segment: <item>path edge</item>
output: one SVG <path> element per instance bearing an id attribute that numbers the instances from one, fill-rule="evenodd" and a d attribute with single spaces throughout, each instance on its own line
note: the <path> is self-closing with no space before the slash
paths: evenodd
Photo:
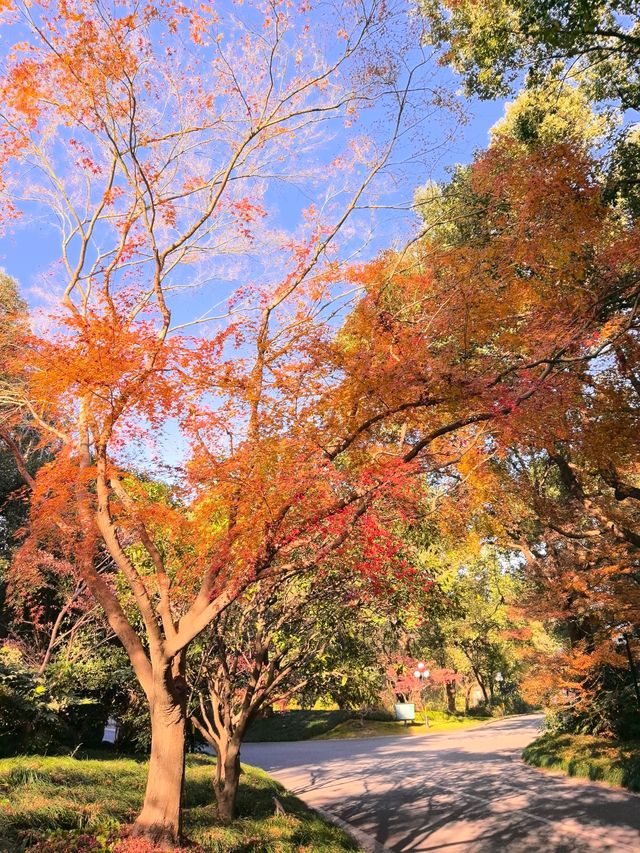
<path id="1" fill-rule="evenodd" d="M 392 853 L 391 849 L 381 844 L 372 836 L 355 827 L 327 810 L 313 805 L 312 809 L 318 813 L 321 817 L 337 826 L 350 836 L 367 853 Z"/>

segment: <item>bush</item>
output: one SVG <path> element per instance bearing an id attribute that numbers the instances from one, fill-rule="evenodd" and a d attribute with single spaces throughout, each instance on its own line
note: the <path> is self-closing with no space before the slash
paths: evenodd
<path id="1" fill-rule="evenodd" d="M 0 756 L 21 753 L 60 753 L 81 745 L 91 748 L 100 747 L 110 704 L 110 691 L 106 683 L 106 663 L 91 660 L 74 668 L 53 663 L 42 676 L 26 662 L 20 648 L 9 643 L 0 645 Z"/>
<path id="2" fill-rule="evenodd" d="M 540 709 L 537 707 L 524 700 L 519 694 L 507 697 L 506 706 L 509 713 L 516 714 L 528 714 Z"/>
<path id="3" fill-rule="evenodd" d="M 559 708 L 547 716 L 547 728 L 555 733 L 566 733 L 602 736 L 623 740 L 640 739 L 640 715 L 634 689 L 630 684 L 621 686 L 618 680 L 608 679 L 608 668 L 603 667 L 599 674 L 598 689 L 584 695 L 577 695 L 571 703 Z"/>
<path id="4" fill-rule="evenodd" d="M 373 721 L 389 722 L 395 720 L 395 714 L 389 710 L 381 706 L 375 707 L 368 707 L 358 714 L 354 715 L 360 718 Z"/>
<path id="5" fill-rule="evenodd" d="M 503 707 L 499 704 L 493 703 L 480 702 L 475 706 L 471 708 L 466 712 L 469 717 L 491 717 L 503 715 L 504 711 Z"/>
<path id="6" fill-rule="evenodd" d="M 245 737 L 245 742 L 291 741 L 308 739 L 325 734 L 333 729 L 340 723 L 354 717 L 352 712 L 339 710 L 329 711 L 301 710 L 277 712 L 271 717 L 255 720 L 249 728 Z"/>
<path id="7" fill-rule="evenodd" d="M 66 727 L 55 707 L 42 679 L 25 665 L 21 653 L 17 648 L 5 644 L 0 649 L 0 756 L 30 751 L 49 752 L 59 750 L 64 740 Z"/>

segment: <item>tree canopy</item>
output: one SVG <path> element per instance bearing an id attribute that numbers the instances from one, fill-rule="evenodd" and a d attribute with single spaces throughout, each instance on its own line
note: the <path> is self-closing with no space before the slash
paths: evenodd
<path id="1" fill-rule="evenodd" d="M 450 2 L 438 0 L 420 0 L 420 7 L 427 21 L 429 40 L 444 49 L 444 60 L 463 76 L 467 90 L 483 97 L 494 97 L 511 93 L 513 85 L 526 69 L 533 82 L 552 73 L 578 79 L 594 100 L 619 102 L 623 108 L 637 108 L 640 102 L 640 33 L 638 29 L 638 3 L 634 0 L 546 0 L 503 0 Z"/>
<path id="2" fill-rule="evenodd" d="M 278 3 L 225 11 L 164 1 L 128 10 L 90 1 L 28 4 L 1 11 L 15 44 L 3 70 L 0 138 L 4 223 L 38 217 L 59 231 L 49 304 L 22 322 L 23 306 L 9 281 L 2 329 L 3 439 L 28 493 L 28 514 L 9 568 L 14 588 L 40 589 L 48 575 L 97 602 L 128 657 L 149 707 L 152 753 L 145 800 L 132 834 L 169 849 L 179 841 L 189 652 L 210 637 L 209 698 L 199 724 L 254 699 L 246 681 L 230 686 L 226 660 L 243 658 L 225 625 L 259 646 L 261 632 L 252 618 L 268 608 L 282 637 L 284 612 L 293 631 L 306 632 L 307 605 L 322 624 L 322 584 L 349 576 L 361 601 L 385 600 L 397 609 L 427 593 L 452 597 L 460 611 L 455 644 L 445 619 L 434 653 L 462 652 L 487 696 L 499 669 L 516 672 L 503 587 L 515 584 L 517 559 L 528 565 L 530 612 L 541 621 L 564 619 L 573 634 L 569 665 L 608 662 L 604 641 L 622 618 L 636 622 L 637 556 L 637 424 L 640 239 L 622 146 L 602 154 L 596 143 L 611 125 L 588 107 L 585 93 L 554 78 L 529 86 L 494 129 L 490 145 L 440 187 L 430 183 L 416 196 L 424 227 L 397 247 L 371 251 L 356 240 L 363 211 L 380 207 L 404 139 L 444 101 L 428 84 L 423 53 L 408 67 L 406 19 L 393 4 L 344 2 L 335 7 Z M 478 3 L 461 3 L 448 16 L 429 6 L 436 37 L 454 39 L 455 59 L 483 95 L 506 86 L 515 61 L 514 20 L 538 64 L 548 57 L 534 36 L 557 8 L 499 5 L 498 44 L 486 41 L 491 23 Z M 587 54 L 592 37 L 616 45 L 608 60 L 632 65 L 635 35 L 612 18 L 615 6 L 579 12 L 580 40 L 573 8 L 565 9 L 557 41 L 566 56 Z M 457 577 L 426 573 L 409 534 L 431 518 Z M 278 205 L 278 193 L 285 183 L 307 198 L 293 227 Z M 476 557 L 457 560 L 456 537 Z M 204 312 L 196 295 L 214 291 Z M 29 466 L 33 436 L 40 464 Z M 618 99 L 628 103 L 634 78 Z"/>

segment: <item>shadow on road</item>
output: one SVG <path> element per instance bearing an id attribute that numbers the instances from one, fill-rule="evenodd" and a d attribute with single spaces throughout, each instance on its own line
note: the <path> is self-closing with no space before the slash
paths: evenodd
<path id="1" fill-rule="evenodd" d="M 523 730 L 523 720 L 511 719 L 469 731 L 452 733 L 441 739 L 434 736 L 353 741 L 318 741 L 301 744 L 281 744 L 263 765 L 312 804 L 322 806 L 396 851 L 446 851 L 450 853 L 564 853 L 585 851 L 640 851 L 640 799 L 625 791 L 548 774 L 522 764 L 517 734 Z M 528 720 L 533 735 L 536 726 Z M 251 760 L 260 754 L 252 751 Z"/>
<path id="2" fill-rule="evenodd" d="M 640 801 L 622 792 L 610 791 L 595 785 L 574 784 L 558 777 L 544 775 L 515 761 L 511 754 L 497 753 L 493 759 L 459 749 L 445 749 L 429 765 L 409 778 L 402 778 L 404 773 L 418 771 L 415 766 L 408 768 L 403 760 L 390 766 L 385 755 L 385 774 L 394 781 L 383 791 L 370 790 L 366 771 L 361 779 L 362 791 L 355 802 L 331 805 L 332 810 L 349 823 L 372 830 L 378 841 L 400 851 L 454 849 L 464 844 L 478 851 L 565 851 L 586 850 L 619 851 L 626 846 L 640 851 Z M 321 773 L 317 773 L 315 784 L 334 786 L 337 780 Z M 428 840 L 436 835 L 440 838 L 431 845 Z M 452 836 L 445 846 L 443 835 Z M 454 824 L 455 830 L 447 831 Z"/>

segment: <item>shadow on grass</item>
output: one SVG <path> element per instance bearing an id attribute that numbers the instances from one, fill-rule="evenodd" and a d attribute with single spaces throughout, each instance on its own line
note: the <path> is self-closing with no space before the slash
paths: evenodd
<path id="1" fill-rule="evenodd" d="M 101 756 L 97 758 L 21 756 L 0 761 L 0 853 L 22 853 L 38 843 L 38 850 L 62 850 L 67 853 L 88 849 L 77 845 L 88 834 L 93 838 L 114 838 L 122 824 L 130 823 L 141 806 L 146 779 L 146 763 L 140 760 Z M 245 851 L 293 853 L 306 846 L 315 851 L 352 851 L 358 849 L 345 834 L 316 815 L 262 771 L 243 767 L 238 798 L 238 820 L 228 827 L 218 825 L 212 785 L 214 761 L 207 756 L 187 756 L 187 774 L 185 790 L 185 829 L 188 837 L 206 851 L 241 853 Z M 278 797 L 287 815 L 274 817 L 274 796 Z M 89 848 L 97 853 L 110 849 L 105 842 Z M 46 848 L 48 837 L 55 846 Z"/>
<path id="2" fill-rule="evenodd" d="M 336 827 L 326 822 L 264 772 L 254 768 L 243 767 L 240 782 L 237 801 L 237 818 L 230 827 L 217 826 L 215 806 L 188 808 L 185 815 L 188 836 L 207 849 L 244 853 L 250 851 L 257 853 L 272 853 L 276 851 L 299 851 L 301 847 L 320 852 L 357 851 L 358 847 L 346 834 Z M 286 813 L 283 817 L 274 815 L 274 796 L 278 799 Z"/>

